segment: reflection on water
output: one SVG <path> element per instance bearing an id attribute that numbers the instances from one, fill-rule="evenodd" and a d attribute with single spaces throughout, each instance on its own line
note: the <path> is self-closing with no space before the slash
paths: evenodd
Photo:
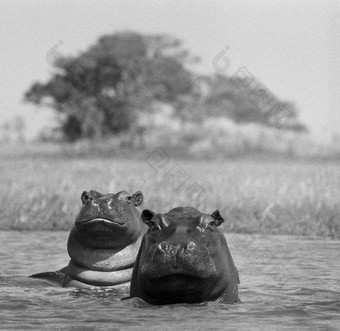
<path id="1" fill-rule="evenodd" d="M 239 296 L 243 303 L 236 305 L 228 305 L 219 303 L 185 304 L 162 306 L 151 306 L 139 299 L 119 300 L 129 294 L 125 291 L 76 289 L 66 289 L 49 285 L 40 280 L 28 279 L 27 275 L 38 272 L 55 270 L 64 266 L 69 262 L 65 244 L 69 233 L 63 232 L 0 232 L 0 258 L 1 262 L 0 279 L 0 329 L 47 329 L 78 330 L 137 329 L 160 330 L 168 329 L 197 330 L 250 329 L 254 330 L 273 329 L 296 329 L 303 330 L 316 329 L 327 330 L 340 328 L 340 241 L 316 240 L 285 236 L 227 235 L 229 246 L 239 271 L 241 280 Z"/>

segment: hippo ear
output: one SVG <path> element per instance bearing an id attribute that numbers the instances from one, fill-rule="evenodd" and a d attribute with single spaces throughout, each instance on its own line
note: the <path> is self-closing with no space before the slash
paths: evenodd
<path id="1" fill-rule="evenodd" d="M 214 211 L 211 215 L 214 219 L 215 220 L 214 224 L 217 226 L 218 226 L 224 222 L 225 221 L 222 217 L 219 212 L 219 210 Z"/>
<path id="2" fill-rule="evenodd" d="M 132 195 L 131 199 L 135 206 L 140 206 L 142 204 L 144 197 L 142 192 L 140 191 L 138 191 Z"/>
<path id="3" fill-rule="evenodd" d="M 155 215 L 155 213 L 153 211 L 146 209 L 144 210 L 143 211 L 141 217 L 144 223 L 145 223 L 149 226 L 151 226 L 153 223 L 152 224 L 151 220 Z"/>
<path id="4" fill-rule="evenodd" d="M 87 191 L 83 191 L 81 195 L 81 198 L 82 204 L 85 204 L 86 201 L 90 199 L 90 195 L 89 194 Z"/>

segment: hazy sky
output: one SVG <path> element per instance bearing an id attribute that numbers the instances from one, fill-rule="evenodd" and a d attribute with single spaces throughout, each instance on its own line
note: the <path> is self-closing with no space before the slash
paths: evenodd
<path id="1" fill-rule="evenodd" d="M 50 115 L 48 110 L 35 108 L 22 102 L 24 92 L 34 81 L 47 79 L 52 71 L 51 60 L 56 52 L 63 54 L 76 54 L 95 42 L 99 36 L 125 30 L 133 30 L 148 33 L 170 33 L 183 40 L 186 47 L 193 53 L 201 57 L 202 62 L 196 69 L 206 72 L 214 72 L 214 58 L 227 46 L 226 56 L 231 65 L 223 71 L 230 75 L 241 67 L 245 67 L 275 94 L 282 98 L 295 102 L 300 110 L 302 120 L 318 135 L 324 134 L 331 129 L 340 133 L 340 97 L 338 92 L 340 84 L 340 6 L 337 0 L 304 0 L 268 1 L 242 0 L 228 1 L 222 0 L 210 1 L 120 0 L 94 1 L 80 0 L 76 1 L 20 0 L 0 0 L 0 39 L 1 43 L 0 62 L 1 78 L 0 99 L 0 122 L 18 114 L 25 115 L 31 134 L 45 124 Z"/>

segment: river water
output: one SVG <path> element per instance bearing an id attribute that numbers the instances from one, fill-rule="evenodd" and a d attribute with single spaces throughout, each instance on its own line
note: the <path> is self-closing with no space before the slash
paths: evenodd
<path id="1" fill-rule="evenodd" d="M 53 271 L 62 267 L 68 263 L 66 244 L 68 232 L 13 232 L 0 232 L 0 329 L 65 330 L 229 330 L 340 330 L 340 241 L 325 240 L 286 236 L 270 236 L 226 234 L 227 240 L 241 279 L 239 294 L 242 304 L 231 305 L 211 302 L 199 304 L 181 304 L 161 306 L 152 306 L 137 298 L 125 300 L 120 299 L 128 294 L 123 291 L 66 289 L 49 285 L 39 280 L 27 278 L 29 274 L 45 271 Z"/>

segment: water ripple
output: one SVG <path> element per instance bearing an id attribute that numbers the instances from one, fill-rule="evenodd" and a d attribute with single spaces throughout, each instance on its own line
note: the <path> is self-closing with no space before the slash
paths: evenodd
<path id="1" fill-rule="evenodd" d="M 0 234 L 0 247 L 2 266 L 0 277 L 0 310 L 2 323 L 0 329 L 65 330 L 194 330 L 220 330 L 224 329 L 239 330 L 261 330 L 265 329 L 278 330 L 289 330 L 293 329 L 306 330 L 314 329 L 323 330 L 338 329 L 340 325 L 340 267 L 340 241 L 323 241 L 285 236 L 279 237 L 252 237 L 252 244 L 245 247 L 240 246 L 245 236 L 235 235 L 228 239 L 234 259 L 241 275 L 240 296 L 243 304 L 233 305 L 213 302 L 198 304 L 181 304 L 161 306 L 152 306 L 137 298 L 120 300 L 128 296 L 127 290 L 112 290 L 68 289 L 52 286 L 44 281 L 28 278 L 29 273 L 55 270 L 67 264 L 68 260 L 65 245 L 68 233 L 28 233 L 9 232 Z M 265 247 L 266 257 L 254 255 L 254 247 Z"/>

